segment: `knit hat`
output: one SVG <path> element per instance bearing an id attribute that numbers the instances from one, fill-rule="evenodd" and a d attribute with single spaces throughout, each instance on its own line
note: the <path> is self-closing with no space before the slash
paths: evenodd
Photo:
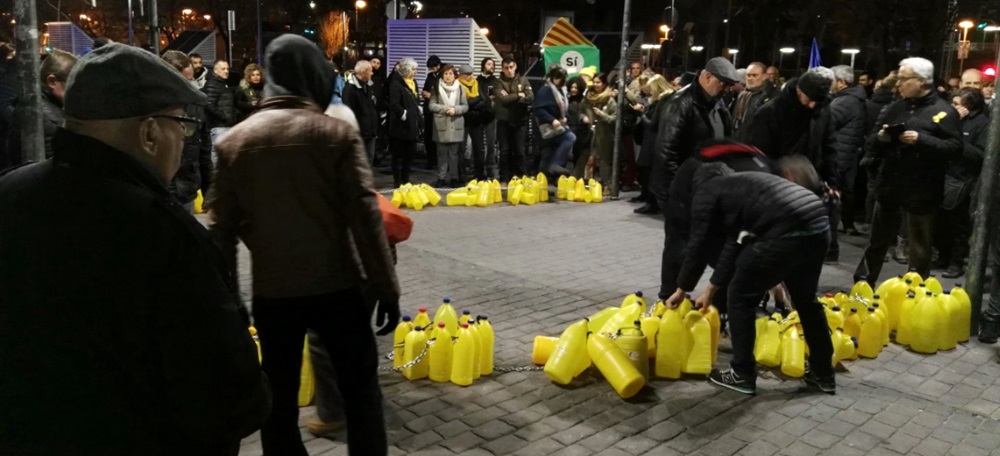
<path id="1" fill-rule="evenodd" d="M 429 68 L 442 65 L 442 62 L 440 58 L 436 55 L 432 55 L 428 58 L 426 67 Z"/>
<path id="2" fill-rule="evenodd" d="M 583 76 L 587 78 L 592 79 L 596 74 L 597 70 L 595 66 L 590 66 L 582 69 L 578 72 L 578 76 Z"/>
<path id="3" fill-rule="evenodd" d="M 835 77 L 833 71 L 824 67 L 815 67 L 803 74 L 798 81 L 798 88 L 812 101 L 818 102 L 823 100 L 828 96 Z"/>
<path id="4" fill-rule="evenodd" d="M 67 82 L 63 109 L 66 117 L 83 120 L 107 120 L 131 118 L 154 114 L 173 107 L 183 107 L 190 104 L 206 104 L 208 98 L 182 77 L 180 73 L 156 55 L 138 48 L 112 42 L 91 52 L 80 59 L 71 72 Z"/>

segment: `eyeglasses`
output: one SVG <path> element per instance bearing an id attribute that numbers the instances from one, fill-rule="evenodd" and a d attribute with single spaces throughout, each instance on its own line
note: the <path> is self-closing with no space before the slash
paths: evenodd
<path id="1" fill-rule="evenodd" d="M 178 122 L 182 129 L 182 133 L 184 137 L 189 137 L 193 136 L 201 122 L 200 120 L 192 117 L 161 114 L 159 115 L 152 115 L 147 118 L 164 118 L 173 120 Z"/>
<path id="2" fill-rule="evenodd" d="M 897 79 L 898 82 L 901 82 L 914 79 L 923 79 L 922 77 L 918 76 L 898 76 Z"/>

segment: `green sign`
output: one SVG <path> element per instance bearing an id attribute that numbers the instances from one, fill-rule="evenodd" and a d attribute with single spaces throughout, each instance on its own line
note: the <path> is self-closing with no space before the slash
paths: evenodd
<path id="1" fill-rule="evenodd" d="M 577 73 L 584 68 L 591 66 L 600 67 L 600 52 L 596 47 L 585 45 L 568 45 L 564 46 L 545 47 L 543 50 L 544 61 L 546 68 L 553 64 L 558 64 L 564 68 L 571 75 Z"/>

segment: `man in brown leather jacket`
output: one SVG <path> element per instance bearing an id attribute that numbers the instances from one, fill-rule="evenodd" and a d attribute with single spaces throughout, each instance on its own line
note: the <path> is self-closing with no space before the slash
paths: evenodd
<path id="1" fill-rule="evenodd" d="M 371 303 L 377 303 L 377 324 L 381 325 L 380 336 L 393 330 L 399 317 L 399 287 L 373 187 L 373 179 L 363 140 L 346 121 L 323 116 L 323 110 L 332 96 L 333 70 L 314 43 L 295 35 L 283 35 L 269 45 L 265 57 L 266 81 L 262 100 L 255 115 L 235 127 L 218 146 L 220 156 L 213 191 L 209 198 L 211 228 L 232 259 L 237 235 L 248 247 L 252 256 L 253 312 L 262 350 L 262 368 L 273 382 L 273 413 L 260 432 L 264 456 L 306 456 L 298 429 L 297 395 L 304 340 L 308 328 L 316 332 L 325 342 L 338 376 L 337 383 L 343 395 L 350 453 L 384 455 L 387 451 L 386 434 L 377 369 L 376 343 L 370 326 Z M 362 279 L 370 295 L 362 297 Z"/>

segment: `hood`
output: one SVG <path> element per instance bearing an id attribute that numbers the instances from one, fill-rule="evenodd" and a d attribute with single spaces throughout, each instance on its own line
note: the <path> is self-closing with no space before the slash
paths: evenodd
<path id="1" fill-rule="evenodd" d="M 824 104 L 823 102 L 820 102 L 815 109 L 810 109 L 802 104 L 799 100 L 797 91 L 798 83 L 798 78 L 793 78 L 788 80 L 782 88 L 777 98 L 778 102 L 794 113 L 801 115 L 812 115 L 813 111 L 817 112 L 821 110 Z"/>
<path id="2" fill-rule="evenodd" d="M 837 93 L 832 97 L 837 98 L 847 96 L 851 96 L 863 101 L 867 100 L 867 93 L 862 86 L 855 85 L 847 88 Z"/>
<path id="3" fill-rule="evenodd" d="M 302 97 L 315 102 L 319 106 L 328 106 L 333 95 L 334 73 L 333 68 L 317 45 L 298 35 L 286 34 L 275 39 L 268 46 L 264 57 L 266 71 L 265 84 L 263 93 L 265 98 L 280 96 L 293 96 Z"/>

